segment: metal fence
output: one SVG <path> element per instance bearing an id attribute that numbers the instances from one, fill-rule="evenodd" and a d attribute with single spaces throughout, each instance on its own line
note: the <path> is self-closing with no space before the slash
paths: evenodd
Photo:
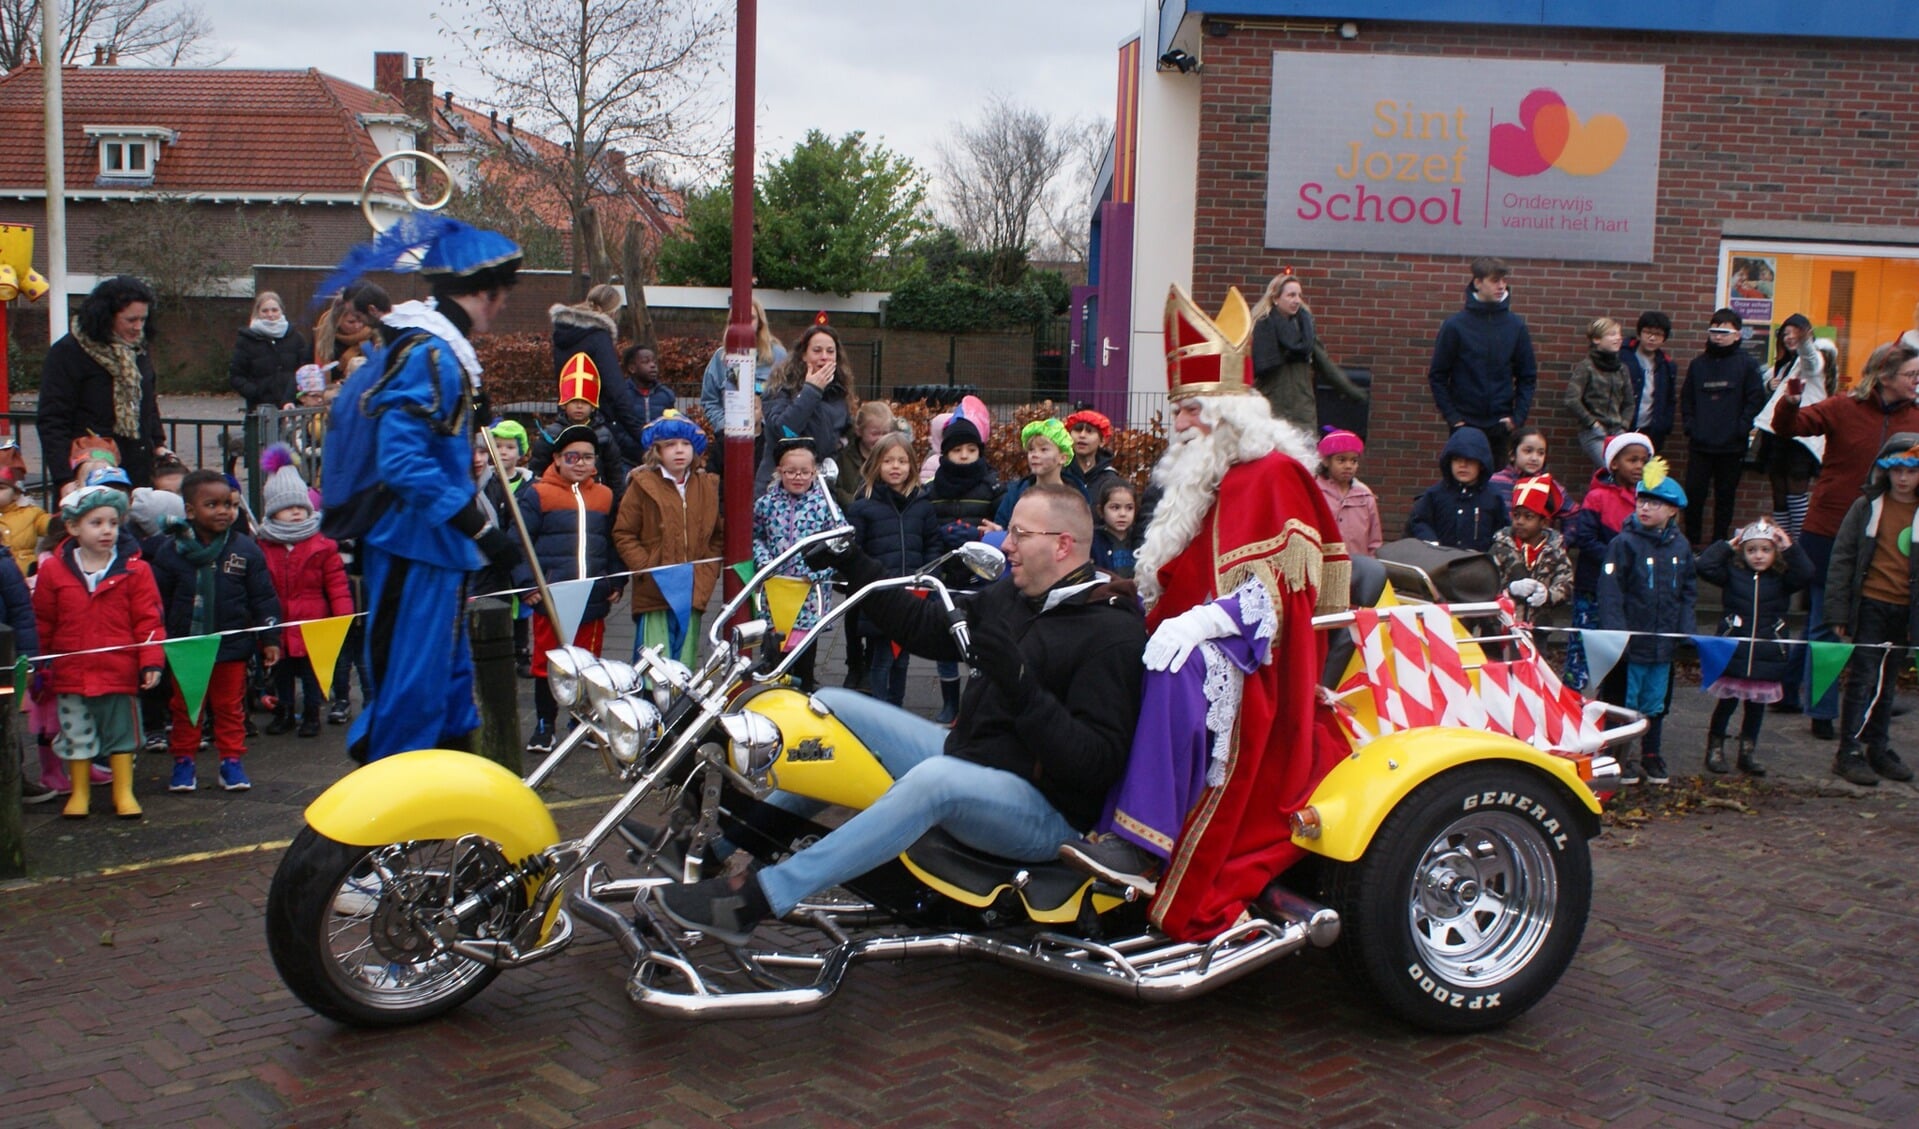
<path id="1" fill-rule="evenodd" d="M 219 419 L 183 418 L 162 419 L 167 445 L 189 467 L 222 467 L 230 451 L 238 455 L 244 442 L 240 418 Z M 9 411 L 0 415 L 7 423 L 11 438 L 18 443 L 29 468 L 25 493 L 38 496 L 41 505 L 51 511 L 56 501 L 52 495 L 52 484 L 45 473 L 45 459 L 39 445 L 36 411 Z"/>

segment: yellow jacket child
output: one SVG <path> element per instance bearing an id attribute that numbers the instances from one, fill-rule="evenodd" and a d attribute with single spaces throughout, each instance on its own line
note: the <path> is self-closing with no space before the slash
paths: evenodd
<path id="1" fill-rule="evenodd" d="M 36 561 L 38 542 L 47 531 L 51 520 L 46 511 L 26 500 L 15 478 L 0 474 L 0 538 L 13 555 L 22 575 L 28 575 Z"/>

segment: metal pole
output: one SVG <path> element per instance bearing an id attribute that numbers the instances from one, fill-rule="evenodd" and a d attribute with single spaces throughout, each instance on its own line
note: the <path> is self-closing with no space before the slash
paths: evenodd
<path id="1" fill-rule="evenodd" d="M 754 418 L 755 328 L 752 310 L 754 186 L 753 182 L 757 0 L 737 0 L 731 288 L 731 315 L 724 346 L 735 384 L 726 397 L 724 449 L 724 549 L 728 564 L 751 558 L 751 525 L 754 494 L 753 431 Z M 737 594 L 742 582 L 730 567 L 722 567 L 726 595 Z"/>
<path id="2" fill-rule="evenodd" d="M 482 722 L 474 752 L 507 768 L 516 776 L 524 776 L 521 754 L 524 746 L 519 724 L 517 678 L 515 670 L 513 615 L 511 605 L 500 599 L 491 597 L 474 600 L 467 609 L 467 625 L 475 673 L 475 681 Z"/>
<path id="3" fill-rule="evenodd" d="M 26 873 L 24 829 L 21 818 L 22 769 L 19 749 L 15 739 L 15 726 L 20 707 L 14 695 L 15 643 L 11 627 L 0 623 L 0 679 L 4 680 L 0 687 L 0 879 L 24 877 Z M 81 772 L 88 771 L 87 762 L 74 761 L 69 764 Z"/>
<path id="4" fill-rule="evenodd" d="M 67 332 L 68 319 L 67 265 L 64 163 L 64 127 L 59 0 L 42 0 L 41 59 L 44 77 L 45 128 L 44 139 L 46 173 L 47 259 L 49 342 L 56 341 Z"/>

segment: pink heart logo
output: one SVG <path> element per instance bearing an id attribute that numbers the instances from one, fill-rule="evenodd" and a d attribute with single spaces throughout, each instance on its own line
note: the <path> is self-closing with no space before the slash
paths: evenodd
<path id="1" fill-rule="evenodd" d="M 1542 88 L 1531 91 L 1523 100 L 1519 109 L 1520 124 L 1503 123 L 1495 126 L 1490 137 L 1489 158 L 1494 169 L 1516 177 L 1532 177 L 1553 166 L 1564 148 L 1563 131 L 1544 131 L 1554 136 L 1543 136 L 1535 127 L 1542 110 L 1549 108 L 1563 112 L 1565 101 L 1553 90 Z"/>

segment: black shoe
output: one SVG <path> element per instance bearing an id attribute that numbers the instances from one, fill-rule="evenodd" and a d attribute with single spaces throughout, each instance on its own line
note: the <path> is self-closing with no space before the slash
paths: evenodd
<path id="1" fill-rule="evenodd" d="M 1764 777 L 1768 771 L 1756 760 L 1756 742 L 1741 737 L 1737 746 L 1737 762 L 1739 770 L 1749 776 L 1756 777 Z"/>
<path id="2" fill-rule="evenodd" d="M 1834 722 L 1829 719 L 1813 719 L 1811 723 L 1811 735 L 1817 740 L 1836 740 L 1836 732 Z"/>
<path id="3" fill-rule="evenodd" d="M 317 737 L 321 728 L 321 723 L 317 714 L 311 714 L 301 720 L 296 731 L 296 736 L 300 738 L 310 738 Z"/>
<path id="4" fill-rule="evenodd" d="M 1866 787 L 1872 787 L 1878 784 L 1879 778 L 1865 756 L 1857 747 L 1842 748 L 1836 755 L 1833 770 L 1835 774 L 1853 784 Z"/>
<path id="5" fill-rule="evenodd" d="M 960 698 L 961 682 L 957 679 L 947 680 L 941 679 L 940 684 L 942 699 L 942 707 L 935 719 L 936 724 L 950 727 L 956 723 Z"/>
<path id="6" fill-rule="evenodd" d="M 685 929 L 702 933 L 731 946 L 738 947 L 748 944 L 755 926 L 772 912 L 755 875 L 750 871 L 739 876 L 719 877 L 691 884 L 656 887 L 654 894 L 655 902 L 665 916 Z"/>
<path id="7" fill-rule="evenodd" d="M 350 701 L 345 697 L 340 697 L 332 701 L 327 712 L 327 724 L 338 725 L 347 724 L 350 719 Z"/>
<path id="8" fill-rule="evenodd" d="M 527 744 L 526 748 L 529 753 L 546 754 L 551 753 L 556 743 L 555 731 L 550 723 L 541 720 L 537 725 Z"/>
<path id="9" fill-rule="evenodd" d="M 296 724 L 295 718 L 291 710 L 276 710 L 272 719 L 264 729 L 267 736 L 278 736 L 293 730 Z"/>
<path id="10" fill-rule="evenodd" d="M 1647 783 L 1655 785 L 1665 785 L 1670 783 L 1670 774 L 1661 754 L 1647 754 L 1642 757 L 1642 769 L 1644 777 Z"/>
<path id="11" fill-rule="evenodd" d="M 531 666 L 530 658 L 526 659 L 521 659 L 516 661 L 516 674 L 518 678 L 531 680 L 534 676 Z"/>
<path id="12" fill-rule="evenodd" d="M 1705 766 L 1708 771 L 1715 774 L 1725 774 L 1730 770 L 1725 754 L 1726 734 L 1709 734 L 1705 756 Z"/>
<path id="13" fill-rule="evenodd" d="M 1069 865 L 1116 885 L 1133 888 L 1148 897 L 1156 893 L 1156 877 L 1162 867 L 1159 859 L 1116 834 L 1108 834 L 1096 841 L 1074 840 L 1059 847 L 1059 857 Z"/>
<path id="14" fill-rule="evenodd" d="M 1867 761 L 1872 770 L 1882 778 L 1898 782 L 1908 782 L 1914 779 L 1913 770 L 1904 764 L 1900 757 L 1890 749 L 1881 749 L 1867 751 Z"/>
<path id="15" fill-rule="evenodd" d="M 259 732 L 251 716 L 249 715 L 243 718 L 243 730 L 247 738 L 253 738 L 259 736 Z"/>

